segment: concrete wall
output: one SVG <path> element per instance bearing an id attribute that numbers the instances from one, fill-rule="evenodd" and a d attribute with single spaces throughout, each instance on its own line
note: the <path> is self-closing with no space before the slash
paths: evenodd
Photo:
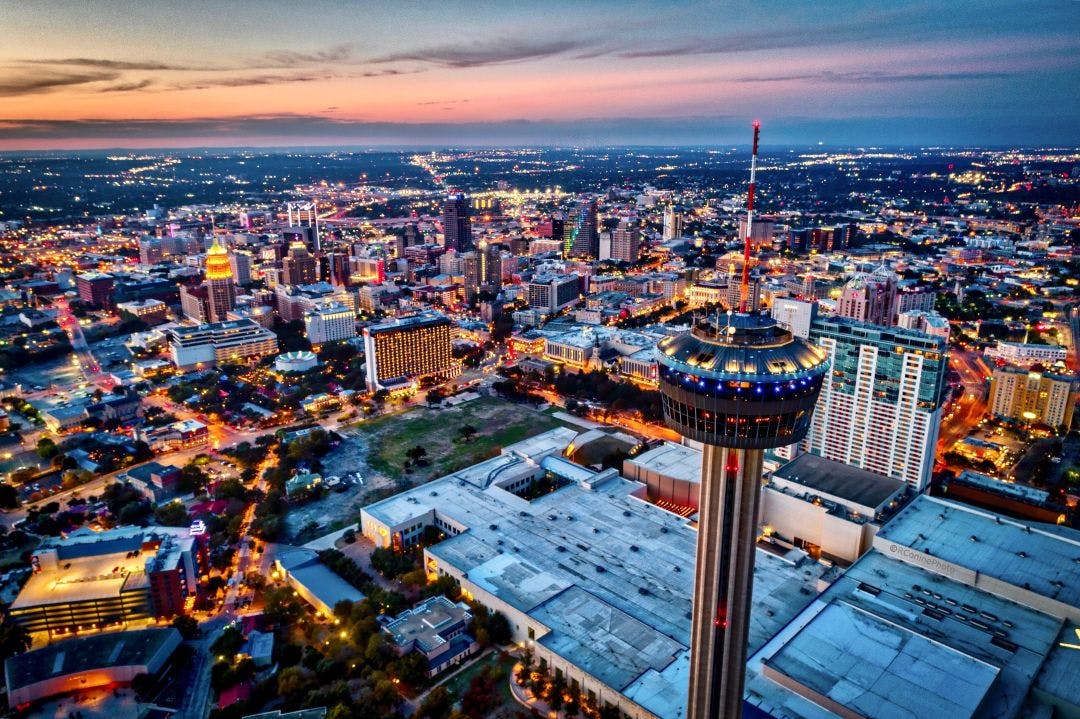
<path id="1" fill-rule="evenodd" d="M 846 562 L 853 562 L 868 549 L 873 535 L 870 523 L 858 523 L 828 513 L 826 508 L 778 491 L 767 486 L 763 489 L 762 504 L 762 522 L 782 538 L 791 541 L 798 538 L 819 546 L 824 554 Z"/>

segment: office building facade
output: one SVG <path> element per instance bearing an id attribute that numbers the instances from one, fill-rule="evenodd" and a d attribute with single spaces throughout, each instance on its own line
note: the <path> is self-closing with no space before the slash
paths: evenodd
<path id="1" fill-rule="evenodd" d="M 599 255 L 599 234 L 597 208 L 596 203 L 590 199 L 578 203 L 564 229 L 563 243 L 564 251 L 564 256 L 591 259 L 597 259 Z"/>
<path id="2" fill-rule="evenodd" d="M 288 255 L 282 259 L 282 279 L 284 284 L 291 285 L 304 285 L 313 284 L 319 280 L 317 259 L 311 255 L 306 246 L 301 242 L 295 242 L 290 245 Z"/>
<path id="3" fill-rule="evenodd" d="M 632 263 L 638 261 L 640 253 L 641 237 L 639 228 L 631 226 L 625 222 L 611 232 L 611 242 L 610 259 L 617 261 Z"/>
<path id="4" fill-rule="evenodd" d="M 209 322 L 222 322 L 226 320 L 229 311 L 236 307 L 236 291 L 232 268 L 227 250 L 217 242 L 216 236 L 212 247 L 208 250 L 206 258 L 206 274 L 205 281 L 207 318 Z"/>
<path id="5" fill-rule="evenodd" d="M 469 199 L 464 193 L 449 193 L 444 203 L 442 220 L 444 237 L 444 247 L 461 252 L 470 250 L 473 246 L 471 214 Z"/>
<path id="6" fill-rule="evenodd" d="M 95 309 L 111 309 L 113 305 L 114 280 L 112 276 L 104 273 L 96 272 L 91 272 L 77 275 L 76 280 L 76 286 L 80 300 Z"/>
<path id="7" fill-rule="evenodd" d="M 533 278 L 528 287 L 528 300 L 530 307 L 550 313 L 556 313 L 563 309 L 575 305 L 580 299 L 580 278 L 576 275 L 546 275 Z"/>

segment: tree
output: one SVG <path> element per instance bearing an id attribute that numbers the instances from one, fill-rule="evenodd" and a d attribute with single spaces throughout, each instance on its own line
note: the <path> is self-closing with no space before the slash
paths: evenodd
<path id="1" fill-rule="evenodd" d="M 326 719 L 352 719 L 353 716 L 352 711 L 346 704 L 338 703 L 331 707 L 326 715 Z"/>
<path id="2" fill-rule="evenodd" d="M 21 485 L 27 483 L 38 475 L 38 470 L 34 467 L 22 467 L 10 473 L 10 479 L 13 484 Z"/>
<path id="3" fill-rule="evenodd" d="M 42 437 L 37 443 L 36 449 L 38 456 L 42 459 L 49 459 L 55 456 L 59 451 L 58 447 L 52 439 L 48 437 Z"/>
<path id="4" fill-rule="evenodd" d="M 407 654 L 394 662 L 392 672 L 401 681 L 410 686 L 415 688 L 425 683 L 427 679 L 428 661 L 425 655 L 415 651 Z"/>
<path id="5" fill-rule="evenodd" d="M 7 509 L 16 509 L 20 504 L 17 490 L 9 484 L 0 482 L 0 507 Z"/>
<path id="6" fill-rule="evenodd" d="M 171 626 L 177 629 L 183 638 L 188 640 L 193 639 L 198 637 L 200 633 L 198 622 L 195 618 L 188 615 L 178 615 L 172 621 Z"/>
<path id="7" fill-rule="evenodd" d="M 453 706 L 454 698 L 445 687 L 440 685 L 432 689 L 425 698 L 414 716 L 415 719 L 447 719 Z"/>
<path id="8" fill-rule="evenodd" d="M 549 691 L 548 703 L 551 709 L 558 711 L 564 706 L 564 693 L 566 686 L 564 677 L 561 672 L 557 672 Z"/>
<path id="9" fill-rule="evenodd" d="M 412 447 L 406 451 L 406 456 L 415 462 L 419 463 L 427 454 L 427 450 L 423 447 L 418 445 Z"/>
<path id="10" fill-rule="evenodd" d="M 180 476 L 177 482 L 177 490 L 182 493 L 198 492 L 205 487 L 209 479 L 205 472 L 195 462 L 190 462 L 181 468 Z"/>
<path id="11" fill-rule="evenodd" d="M 0 624 L 0 658 L 5 659 L 28 650 L 31 645 L 31 638 L 24 626 L 8 620 Z"/>
<path id="12" fill-rule="evenodd" d="M 206 593 L 210 596 L 216 596 L 226 585 L 226 580 L 220 576 L 210 576 L 206 582 Z"/>
<path id="13" fill-rule="evenodd" d="M 477 434 L 478 430 L 474 427 L 470 425 L 464 425 L 459 428 L 459 434 L 464 442 L 468 442 Z"/>
<path id="14" fill-rule="evenodd" d="M 184 527 L 188 525 L 190 521 L 189 513 L 182 502 L 176 501 L 160 505 L 154 510 L 155 518 L 158 524 L 163 526 L 180 527 Z"/>

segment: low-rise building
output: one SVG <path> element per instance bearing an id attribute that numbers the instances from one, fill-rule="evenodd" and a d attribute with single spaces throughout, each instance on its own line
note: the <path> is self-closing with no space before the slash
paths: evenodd
<path id="1" fill-rule="evenodd" d="M 985 353 L 991 358 L 1001 360 L 1005 363 L 1027 367 L 1037 363 L 1045 365 L 1050 365 L 1066 361 L 1068 352 L 1067 348 L 1058 345 L 1018 343 L 1016 342 L 998 341 L 995 346 L 988 349 Z"/>
<path id="2" fill-rule="evenodd" d="M 361 531 L 378 546 L 403 548 L 414 545 L 430 526 L 446 537 L 424 549 L 424 565 L 431 578 L 446 575 L 457 579 L 465 596 L 507 616 L 513 640 L 524 644 L 571 688 L 599 707 L 610 706 L 631 719 L 676 719 L 685 715 L 688 674 L 695 531 L 688 520 L 639 499 L 643 485 L 620 478 L 615 470 L 594 471 L 563 458 L 578 433 L 558 428 L 504 448 L 499 456 L 364 508 L 361 513 Z M 762 645 L 812 600 L 824 568 L 796 550 L 785 560 L 759 550 L 755 574 L 754 613 L 749 639 L 751 650 Z M 545 491 L 533 493 L 539 481 Z"/>
<path id="3" fill-rule="evenodd" d="M 281 550 L 275 560 L 275 570 L 295 592 L 320 614 L 331 618 L 336 604 L 342 601 L 360 602 L 364 599 L 364 595 L 321 562 L 316 552 L 309 549 L 298 548 Z"/>
<path id="4" fill-rule="evenodd" d="M 925 495 L 916 498 L 878 531 L 871 549 L 764 646 L 752 651 L 747 666 L 746 698 L 762 715 L 813 717 L 896 717 L 1080 716 L 1080 651 L 1076 650 L 1080 611 L 1080 574 L 1076 570 L 1080 532 L 1060 527 L 1045 528 Z"/>
<path id="5" fill-rule="evenodd" d="M 277 336 L 274 332 L 260 326 L 252 320 L 237 320 L 194 326 L 174 327 L 168 330 L 167 336 L 172 360 L 175 366 L 181 369 L 206 368 L 219 364 L 264 356 L 278 352 Z"/>
<path id="6" fill-rule="evenodd" d="M 140 675 L 158 677 L 182 641 L 179 631 L 171 627 L 109 633 L 64 641 L 10 657 L 5 661 L 4 668 L 9 708 L 27 710 L 33 703 L 52 697 L 113 685 L 127 685 Z"/>
<path id="7" fill-rule="evenodd" d="M 404 655 L 416 650 L 428 659 L 428 676 L 432 677 L 453 666 L 457 665 L 478 651 L 479 647 L 475 639 L 466 633 L 472 617 L 469 605 L 463 602 L 454 602 L 443 596 L 434 596 L 401 613 L 383 625 L 383 629 L 390 637 L 400 655 Z"/>
<path id="8" fill-rule="evenodd" d="M 155 617 L 167 617 L 182 613 L 186 597 L 194 595 L 201 570 L 199 547 L 187 530 L 163 527 L 124 527 L 103 532 L 80 529 L 64 537 L 46 539 L 32 554 L 31 563 L 34 571 L 9 609 L 10 618 L 32 632 L 46 632 L 51 635 L 93 631 Z"/>
<path id="9" fill-rule="evenodd" d="M 117 310 L 122 314 L 128 314 L 150 325 L 154 325 L 164 322 L 168 319 L 168 307 L 166 303 L 156 299 L 143 299 L 117 304 Z"/>
<path id="10" fill-rule="evenodd" d="M 307 339 L 315 348 L 325 343 L 350 339 L 356 336 L 355 313 L 353 309 L 336 302 L 324 302 L 305 312 L 303 318 Z"/>
<path id="11" fill-rule="evenodd" d="M 137 432 L 137 436 L 148 444 L 152 450 L 159 452 L 182 448 L 189 448 L 203 446 L 209 442 L 209 430 L 208 426 L 196 420 L 189 419 L 175 422 L 163 427 L 146 429 L 140 428 Z"/>

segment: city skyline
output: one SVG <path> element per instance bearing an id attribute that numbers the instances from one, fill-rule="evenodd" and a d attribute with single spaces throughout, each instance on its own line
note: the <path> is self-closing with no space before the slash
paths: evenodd
<path id="1" fill-rule="evenodd" d="M 749 118 L 769 123 L 772 144 L 1070 144 L 1078 134 L 1076 79 L 1080 44 L 1068 30 L 1080 17 L 1077 3 L 1051 2 L 1028 5 L 1021 14 L 1002 3 L 960 5 L 947 12 L 914 2 L 882 9 L 867 3 L 797 7 L 775 4 L 685 5 L 556 3 L 530 9 L 498 2 L 482 6 L 427 5 L 405 9 L 380 4 L 359 10 L 335 1 L 302 8 L 277 3 L 221 8 L 117 2 L 101 8 L 57 2 L 0 10 L 11 40 L 0 53 L 0 150 L 130 147 L 350 145 L 701 144 L 741 142 Z"/>

